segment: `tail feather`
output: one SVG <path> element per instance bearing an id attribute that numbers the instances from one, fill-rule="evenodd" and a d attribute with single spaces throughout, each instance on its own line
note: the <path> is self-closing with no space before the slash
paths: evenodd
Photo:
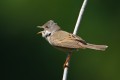
<path id="1" fill-rule="evenodd" d="M 97 50 L 105 51 L 108 46 L 106 45 L 98 45 L 87 43 L 87 45 L 85 45 L 85 49 L 86 48 Z"/>

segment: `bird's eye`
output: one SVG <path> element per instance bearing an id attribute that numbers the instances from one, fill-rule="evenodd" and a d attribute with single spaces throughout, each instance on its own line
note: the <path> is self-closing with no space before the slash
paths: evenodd
<path id="1" fill-rule="evenodd" d="M 47 26 L 45 26 L 45 28 L 50 28 Z"/>

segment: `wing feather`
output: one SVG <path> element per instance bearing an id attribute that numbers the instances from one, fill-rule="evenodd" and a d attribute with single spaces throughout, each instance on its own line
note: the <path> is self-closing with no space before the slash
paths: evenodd
<path id="1" fill-rule="evenodd" d="M 63 30 L 55 32 L 52 36 L 51 34 L 51 39 L 50 37 L 52 45 L 60 47 L 71 48 L 84 48 L 82 45 L 87 43 L 81 38 L 77 36 L 72 34 L 65 31 L 61 31 Z"/>

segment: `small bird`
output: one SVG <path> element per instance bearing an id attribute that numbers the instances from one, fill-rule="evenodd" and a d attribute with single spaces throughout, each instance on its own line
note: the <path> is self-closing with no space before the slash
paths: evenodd
<path id="1" fill-rule="evenodd" d="M 81 48 L 81 49 L 85 49 L 87 48 L 97 50 L 105 51 L 105 49 L 109 46 L 105 45 L 97 45 L 88 43 L 80 37 L 71 33 L 65 31 L 60 28 L 61 27 L 56 24 L 58 23 L 56 23 L 52 20 L 50 20 L 47 22 L 42 26 L 38 26 L 38 28 L 43 28 L 44 30 L 37 33 L 38 34 L 42 34 L 42 38 L 43 37 L 54 47 L 65 52 L 73 53 L 72 52 L 72 51 L 77 50 Z M 67 62 L 69 61 L 71 55 L 70 53 L 66 60 L 64 64 L 64 67 L 67 66 Z"/>

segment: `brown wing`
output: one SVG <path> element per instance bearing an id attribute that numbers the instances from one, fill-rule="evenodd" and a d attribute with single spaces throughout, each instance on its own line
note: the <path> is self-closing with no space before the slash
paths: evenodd
<path id="1" fill-rule="evenodd" d="M 52 45 L 61 47 L 70 48 L 83 48 L 83 46 L 82 45 L 87 43 L 81 38 L 72 34 L 65 31 L 61 31 L 63 30 L 59 31 L 55 32 L 56 33 L 52 35 L 50 39 L 51 39 L 51 41 Z"/>

